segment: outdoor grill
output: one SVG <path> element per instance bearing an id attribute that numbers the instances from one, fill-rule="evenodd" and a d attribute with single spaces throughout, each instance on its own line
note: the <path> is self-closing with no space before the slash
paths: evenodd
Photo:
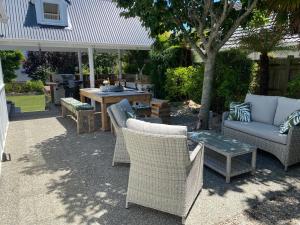
<path id="1" fill-rule="evenodd" d="M 54 101 L 55 104 L 60 104 L 60 99 L 66 97 L 72 97 L 76 99 L 79 99 L 79 92 L 80 86 L 82 83 L 82 81 L 75 80 L 75 75 L 73 74 L 56 74 L 52 75 L 52 82 L 56 83 L 56 84 L 53 89 L 53 93 Z"/>

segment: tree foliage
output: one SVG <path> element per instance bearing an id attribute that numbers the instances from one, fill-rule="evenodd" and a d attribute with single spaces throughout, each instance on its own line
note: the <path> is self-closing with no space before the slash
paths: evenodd
<path id="1" fill-rule="evenodd" d="M 23 53 L 19 51 L 0 51 L 0 57 L 2 61 L 2 66 L 4 77 L 4 82 L 6 83 L 10 82 L 17 77 L 15 71 L 20 68 L 21 63 L 24 58 Z"/>
<path id="2" fill-rule="evenodd" d="M 150 34 L 154 37 L 167 31 L 172 31 L 174 36 L 181 37 L 197 52 L 204 62 L 205 67 L 204 71 L 203 90 L 201 104 L 202 105 L 199 116 L 199 124 L 203 128 L 208 128 L 208 124 L 209 112 L 211 104 L 212 84 L 213 84 L 216 55 L 240 25 L 244 25 L 247 23 L 246 18 L 251 15 L 259 0 L 238 0 L 234 1 L 224 0 L 193 0 L 189 1 L 175 0 L 129 0 L 125 1 L 121 0 L 114 0 L 121 7 L 125 9 L 122 14 L 126 17 L 139 17 L 146 28 L 149 28 Z"/>
<path id="3" fill-rule="evenodd" d="M 231 1 L 223 0 L 219 1 L 203 0 L 184 1 L 180 0 L 158 0 L 154 1 L 150 0 L 129 0 L 125 1 L 121 0 L 114 0 L 121 7 L 127 9 L 122 13 L 126 17 L 134 17 L 138 16 L 142 21 L 144 26 L 150 29 L 151 35 L 154 37 L 167 31 L 172 31 L 174 34 L 183 36 L 201 56 L 203 60 L 206 60 L 208 52 L 209 52 L 213 49 L 217 51 L 224 45 L 238 27 L 245 21 L 244 19 L 250 14 L 257 4 L 258 0 L 242 0 L 243 5 L 240 11 L 234 10 L 236 1 Z"/>
<path id="4" fill-rule="evenodd" d="M 43 68 L 44 68 L 45 72 L 46 70 L 50 70 L 57 73 L 66 74 L 71 74 L 75 73 L 75 67 L 78 66 L 78 59 L 76 53 L 72 53 L 52 52 L 28 52 L 27 54 L 27 58 L 24 64 L 25 73 L 26 73 L 35 80 L 35 74 L 42 72 Z"/>

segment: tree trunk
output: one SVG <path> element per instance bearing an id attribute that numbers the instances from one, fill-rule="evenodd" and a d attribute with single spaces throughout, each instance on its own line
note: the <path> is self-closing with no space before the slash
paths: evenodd
<path id="1" fill-rule="evenodd" d="M 209 114 L 211 103 L 211 94 L 213 82 L 215 65 L 216 53 L 207 53 L 207 58 L 205 62 L 204 63 L 205 68 L 204 71 L 204 77 L 202 91 L 201 108 L 199 114 L 199 120 L 197 128 L 200 129 L 208 129 L 209 121 Z"/>
<path id="2" fill-rule="evenodd" d="M 269 87 L 269 58 L 267 53 L 262 53 L 260 57 L 260 94 L 263 95 L 268 95 Z"/>

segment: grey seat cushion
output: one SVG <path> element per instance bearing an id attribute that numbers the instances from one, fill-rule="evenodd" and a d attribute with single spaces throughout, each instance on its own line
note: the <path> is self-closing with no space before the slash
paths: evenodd
<path id="1" fill-rule="evenodd" d="M 269 140 L 277 143 L 286 145 L 287 143 L 287 135 L 279 133 L 279 128 L 276 126 L 258 122 L 252 122 L 248 123 L 237 121 L 231 121 L 227 120 L 224 122 L 224 126 L 230 128 L 252 135 L 256 137 L 257 137 Z"/>
<path id="2" fill-rule="evenodd" d="M 278 105 L 276 111 L 276 113 L 274 119 L 274 123 L 272 123 L 276 126 L 279 126 L 289 115 L 297 110 L 300 110 L 300 100 L 283 97 L 279 97 L 278 100 Z"/>
<path id="3" fill-rule="evenodd" d="M 264 96 L 248 94 L 246 97 L 245 102 L 250 102 L 251 104 L 251 119 L 256 122 L 260 122 L 265 123 L 272 125 L 273 125 L 274 119 L 275 114 L 277 106 L 278 98 L 277 96 Z"/>
<path id="4" fill-rule="evenodd" d="M 119 127 L 126 127 L 126 125 L 127 115 L 125 111 L 116 104 L 114 104 L 109 107 L 109 108 L 111 112 L 112 113 L 115 120 Z"/>
<path id="5" fill-rule="evenodd" d="M 187 136 L 187 127 L 185 126 L 178 126 L 162 124 L 159 124 L 147 122 L 135 119 L 128 119 L 126 123 L 127 127 L 128 128 L 136 131 L 153 134 L 168 135 L 182 135 Z"/>
<path id="6" fill-rule="evenodd" d="M 128 100 L 126 99 L 124 99 L 119 102 L 110 106 L 109 108 L 113 115 L 119 127 L 126 127 L 126 122 L 128 118 L 128 113 L 134 114 L 134 112 Z"/>
<path id="7" fill-rule="evenodd" d="M 116 103 L 122 110 L 126 112 L 126 111 L 130 113 L 134 113 L 133 109 L 132 108 L 132 107 L 127 99 L 124 99 L 120 101 L 121 102 Z"/>

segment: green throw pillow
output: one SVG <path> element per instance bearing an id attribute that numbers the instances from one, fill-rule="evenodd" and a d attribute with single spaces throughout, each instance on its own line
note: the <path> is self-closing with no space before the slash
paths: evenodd
<path id="1" fill-rule="evenodd" d="M 300 125 L 300 110 L 298 110 L 294 112 L 289 116 L 288 116 L 284 122 L 280 125 L 280 133 L 283 134 L 287 134 L 289 131 L 289 129 L 295 126 Z"/>
<path id="2" fill-rule="evenodd" d="M 228 118 L 228 120 L 246 122 L 251 122 L 251 103 L 247 102 L 245 103 L 234 102 L 230 103 L 230 110 Z"/>

